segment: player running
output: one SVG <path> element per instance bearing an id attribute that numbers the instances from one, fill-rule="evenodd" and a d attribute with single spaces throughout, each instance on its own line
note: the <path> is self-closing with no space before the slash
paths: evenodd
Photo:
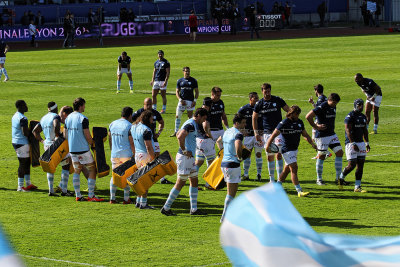
<path id="1" fill-rule="evenodd" d="M 157 111 L 157 96 L 160 90 L 163 101 L 163 104 L 161 114 L 163 114 L 166 112 L 166 108 L 167 102 L 166 93 L 168 81 L 170 74 L 170 64 L 167 59 L 164 58 L 164 54 L 163 50 L 158 50 L 158 60 L 154 64 L 154 68 L 152 77 L 152 81 L 149 83 L 152 87 L 152 93 L 153 109 Z"/>
<path id="2" fill-rule="evenodd" d="M 361 188 L 361 182 L 366 153 L 370 151 L 370 148 L 368 140 L 367 118 L 363 113 L 362 115 L 364 101 L 361 99 L 356 99 L 354 102 L 354 110 L 347 115 L 345 119 L 345 134 L 346 138 L 345 142 L 346 146 L 345 145 L 346 156 L 348 164 L 343 170 L 340 175 L 339 184 L 339 189 L 343 189 L 344 180 L 347 175 L 356 167 L 355 178 L 356 178 L 354 192 L 359 192 L 363 193 L 368 192 Z"/>
<path id="3" fill-rule="evenodd" d="M 133 84 L 131 66 L 130 68 L 131 58 L 126 54 L 128 53 L 124 51 L 118 58 L 117 80 L 117 94 L 120 93 L 121 80 L 123 72 L 124 73 L 126 73 L 129 80 L 130 93 L 133 93 Z"/>

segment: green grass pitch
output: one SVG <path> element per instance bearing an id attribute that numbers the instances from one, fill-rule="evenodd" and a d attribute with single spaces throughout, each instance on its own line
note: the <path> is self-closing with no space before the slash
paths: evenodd
<path id="1" fill-rule="evenodd" d="M 72 197 L 48 198 L 46 175 L 40 168 L 32 169 L 31 181 L 39 187 L 38 191 L 27 193 L 16 192 L 17 182 L 17 159 L 11 144 L 11 118 L 15 111 L 14 102 L 23 98 L 29 106 L 28 119 L 40 119 L 47 111 L 48 101 L 56 101 L 59 106 L 72 104 L 74 97 L 86 98 L 86 115 L 90 121 L 90 126 L 108 126 L 110 122 L 120 117 L 121 108 L 128 105 L 136 109 L 142 107 L 143 99 L 151 95 L 150 81 L 158 50 L 162 48 L 171 64 L 167 113 L 164 117 L 166 128 L 159 140 L 162 151 L 169 150 L 174 156 L 178 147 L 176 139 L 168 136 L 173 132 L 176 103 L 175 90 L 176 80 L 182 76 L 182 67 L 190 66 L 192 75 L 199 81 L 200 98 L 208 96 L 213 86 L 221 86 L 230 124 L 234 114 L 241 106 L 248 103 L 247 94 L 252 91 L 260 92 L 260 85 L 264 82 L 272 83 L 272 94 L 280 96 L 290 105 L 298 104 L 302 109 L 301 119 L 312 107 L 307 101 L 313 93 L 313 85 L 320 83 L 324 84 L 326 96 L 333 91 L 339 93 L 342 99 L 337 108 L 336 132 L 344 146 L 344 117 L 352 110 L 354 98 L 366 98 L 353 80 L 354 74 L 360 72 L 376 81 L 383 89 L 383 100 L 380 115 L 379 134 L 370 136 L 371 151 L 368 155 L 363 178 L 363 187 L 369 191 L 365 194 L 355 194 L 351 185 L 343 192 L 338 191 L 334 183 L 334 160 L 328 159 L 324 166 L 324 178 L 329 184 L 321 188 L 315 184 L 315 161 L 310 159 L 316 154 L 305 141 L 301 141 L 298 161 L 300 182 L 304 189 L 311 192 L 310 197 L 299 199 L 296 195 L 293 185 L 287 181 L 284 186 L 293 204 L 316 231 L 364 235 L 399 235 L 400 229 L 398 224 L 400 204 L 398 173 L 400 165 L 399 143 L 400 125 L 400 98 L 399 87 L 400 52 L 398 48 L 400 35 L 381 35 L 375 36 L 297 39 L 265 41 L 188 44 L 15 52 L 11 49 L 7 56 L 6 67 L 10 78 L 10 82 L 0 84 L 0 144 L 1 148 L 0 163 L 0 221 L 13 246 L 29 266 L 80 266 L 84 264 L 110 266 L 175 266 L 230 265 L 219 243 L 219 220 L 223 207 L 226 191 L 199 191 L 199 207 L 208 213 L 208 217 L 194 217 L 189 215 L 189 202 L 188 187 L 184 188 L 172 208 L 178 213 L 178 217 L 165 217 L 159 212 L 172 186 L 157 184 L 150 189 L 149 202 L 157 210 L 138 210 L 132 205 L 112 205 L 106 203 L 76 203 Z M 129 94 L 128 79 L 123 76 L 120 95 L 115 95 L 117 58 L 125 50 L 131 56 L 135 94 Z M 247 181 L 240 184 L 240 193 L 267 183 L 267 165 L 264 155 L 263 182 Z M 98 195 L 108 199 L 110 176 L 98 179 Z M 60 181 L 60 167 L 55 174 L 55 185 Z M 255 163 L 253 159 L 250 174 L 255 179 Z M 123 194 L 119 189 L 116 199 L 121 201 Z M 346 178 L 354 183 L 354 172 Z M 110 152 L 106 142 L 106 155 L 109 160 Z M 68 189 L 73 191 L 71 175 Z M 311 135 L 311 127 L 306 123 L 307 130 Z M 82 179 L 82 190 L 87 183 Z M 168 179 L 175 181 L 175 176 Z"/>

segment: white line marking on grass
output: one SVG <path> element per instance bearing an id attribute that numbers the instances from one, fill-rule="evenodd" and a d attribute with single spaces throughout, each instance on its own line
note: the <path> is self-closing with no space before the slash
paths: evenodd
<path id="1" fill-rule="evenodd" d="M 377 146 L 390 147 L 399 148 L 400 146 L 388 145 L 383 145 L 377 144 L 379 145 L 375 145 Z"/>
<path id="2" fill-rule="evenodd" d="M 195 267 L 200 267 L 215 266 L 229 264 L 231 265 L 233 263 L 229 262 L 224 262 L 220 263 L 216 263 L 212 264 L 202 265 L 192 266 Z"/>
<path id="3" fill-rule="evenodd" d="M 386 156 L 389 155 L 400 154 L 400 152 L 396 152 L 392 153 L 381 154 L 371 155 L 367 155 L 367 159 L 370 157 Z"/>
<path id="4" fill-rule="evenodd" d="M 60 262 L 72 264 L 88 266 L 101 267 L 105 267 L 101 265 L 97 265 L 85 263 L 75 262 L 71 261 L 63 260 L 54 259 L 45 257 L 38 257 L 26 255 L 23 255 L 19 254 L 19 256 L 27 258 L 37 259 L 41 260 L 50 261 Z"/>

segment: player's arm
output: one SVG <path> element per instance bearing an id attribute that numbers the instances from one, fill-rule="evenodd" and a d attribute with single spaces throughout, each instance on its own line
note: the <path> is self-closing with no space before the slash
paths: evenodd
<path id="1" fill-rule="evenodd" d="M 118 65 L 118 70 L 121 71 L 122 65 L 120 62 Z"/>
<path id="2" fill-rule="evenodd" d="M 311 96 L 308 101 L 308 102 L 312 104 L 315 109 L 316 105 L 314 101 L 312 96 Z"/>
<path id="3" fill-rule="evenodd" d="M 158 121 L 159 124 L 158 129 L 158 133 L 156 134 L 156 138 L 158 138 L 161 134 L 164 128 L 165 123 L 163 119 L 159 120 Z"/>
<path id="4" fill-rule="evenodd" d="M 179 96 L 180 92 L 180 87 L 179 89 L 177 85 L 176 92 L 176 96 L 178 100 L 178 102 L 181 102 L 180 95 Z"/>
<path id="5" fill-rule="evenodd" d="M 359 150 L 355 142 L 354 141 L 353 137 L 351 133 L 352 127 L 351 123 L 345 123 L 345 131 L 349 140 L 350 144 L 352 144 L 353 147 L 355 151 L 359 151 Z"/>
<path id="6" fill-rule="evenodd" d="M 170 74 L 170 68 L 166 68 L 166 75 L 165 80 L 163 86 L 164 87 L 165 87 L 168 81 Z"/>
<path id="7" fill-rule="evenodd" d="M 281 108 L 286 112 L 290 111 L 289 110 L 289 107 L 287 104 Z"/>
<path id="8" fill-rule="evenodd" d="M 194 107 L 196 104 L 196 102 L 199 96 L 199 90 L 197 86 L 196 88 L 194 88 L 195 93 L 194 97 L 194 101 L 192 103 L 191 107 Z"/>
<path id="9" fill-rule="evenodd" d="M 150 140 L 144 140 L 144 142 L 147 152 L 151 159 L 152 161 L 155 157 L 155 155 L 152 143 L 152 142 L 151 138 Z"/>
<path id="10" fill-rule="evenodd" d="M 85 128 L 87 129 L 83 129 L 83 132 L 86 140 L 90 146 L 93 146 L 94 145 L 94 141 L 90 133 L 89 128 Z"/>
<path id="11" fill-rule="evenodd" d="M 128 137 L 130 145 L 133 155 L 135 155 L 135 148 L 133 138 L 130 134 Z"/>
<path id="12" fill-rule="evenodd" d="M 154 68 L 153 70 L 152 79 L 150 83 L 151 87 L 152 86 L 154 82 L 156 69 Z"/>
<path id="13" fill-rule="evenodd" d="M 228 121 L 225 111 L 223 111 L 221 117 L 224 124 L 227 130 L 229 127 Z"/>
<path id="14" fill-rule="evenodd" d="M 40 133 L 42 132 L 42 128 L 39 122 L 34 128 L 32 132 L 33 134 L 36 139 L 37 140 L 42 143 L 44 142 L 44 141 L 41 136 Z"/>
<path id="15" fill-rule="evenodd" d="M 259 114 L 257 112 L 253 111 L 252 118 L 252 124 L 255 137 L 258 142 L 262 141 L 261 140 L 261 137 L 259 132 L 258 129 L 258 122 Z"/>
<path id="16" fill-rule="evenodd" d="M 271 144 L 275 138 L 276 137 L 281 133 L 278 129 L 275 129 L 271 136 L 268 139 L 266 143 L 265 149 L 268 153 L 269 151 L 270 153 L 269 148 Z"/>
<path id="17" fill-rule="evenodd" d="M 112 150 L 112 142 L 111 131 L 109 131 L 108 134 L 109 145 L 111 152 Z"/>
<path id="18" fill-rule="evenodd" d="M 218 136 L 220 137 L 216 140 L 217 147 L 221 150 L 222 146 L 223 148 L 223 143 L 222 136 Z"/>
<path id="19" fill-rule="evenodd" d="M 307 121 L 308 121 L 312 128 L 316 129 L 317 130 L 322 130 L 326 129 L 326 126 L 322 124 L 321 125 L 317 124 L 314 121 L 314 117 L 315 119 L 316 115 L 312 109 L 306 116 Z"/>
<path id="20" fill-rule="evenodd" d="M 130 68 L 130 63 L 127 64 L 128 73 L 130 71 L 131 67 Z"/>
<path id="21" fill-rule="evenodd" d="M 5 54 L 9 51 L 9 46 L 7 44 L 4 51 L 4 55 Z"/>
<path id="22" fill-rule="evenodd" d="M 363 133 L 363 137 L 366 145 L 366 151 L 368 152 L 370 151 L 369 140 L 368 131 L 367 127 L 364 127 Z"/>
<path id="23" fill-rule="evenodd" d="M 374 92 L 373 96 L 369 98 L 369 100 L 374 101 L 376 97 L 377 96 L 381 93 L 381 89 L 376 83 L 373 88 L 375 93 Z"/>
<path id="24" fill-rule="evenodd" d="M 303 129 L 302 134 L 302 135 L 307 142 L 315 149 L 317 149 L 317 148 L 316 144 L 312 141 L 312 139 L 309 135 L 305 129 Z"/>
<path id="25" fill-rule="evenodd" d="M 211 132 L 211 130 L 209 120 L 208 122 L 207 120 L 203 122 L 203 128 L 206 134 L 209 138 L 213 139 Z"/>
<path id="26" fill-rule="evenodd" d="M 237 156 L 238 160 L 241 161 L 242 161 L 242 149 L 243 147 L 242 140 L 241 140 L 237 138 L 236 137 L 235 144 L 235 149 Z"/>
<path id="27" fill-rule="evenodd" d="M 55 118 L 53 121 L 53 125 L 55 133 L 56 138 L 58 138 L 60 135 L 60 126 L 61 128 L 60 122 L 61 118 Z"/>
<path id="28" fill-rule="evenodd" d="M 66 126 L 64 125 L 63 135 L 66 140 L 68 140 L 68 132 Z"/>
<path id="29" fill-rule="evenodd" d="M 193 157 L 192 153 L 190 151 L 186 151 L 185 143 L 185 139 L 188 134 L 188 132 L 184 129 L 182 129 L 178 131 L 177 136 L 179 146 L 183 152 L 184 155 L 188 157 Z"/>
<path id="30" fill-rule="evenodd" d="M 22 118 L 20 121 L 20 125 L 21 125 L 24 136 L 29 137 L 30 133 L 30 131 L 28 125 L 28 120 L 26 118 Z"/>

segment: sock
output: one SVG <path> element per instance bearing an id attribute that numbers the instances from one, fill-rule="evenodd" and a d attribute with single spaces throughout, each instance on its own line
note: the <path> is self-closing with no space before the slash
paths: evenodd
<path id="1" fill-rule="evenodd" d="M 1 78 L 3 73 L 3 69 L 0 69 L 0 80 Z"/>
<path id="2" fill-rule="evenodd" d="M 130 90 L 133 90 L 133 81 L 129 81 L 129 84 Z"/>
<path id="3" fill-rule="evenodd" d="M 73 185 L 75 192 L 76 197 L 78 198 L 82 197 L 80 190 L 80 175 L 75 173 L 73 175 Z"/>
<path id="4" fill-rule="evenodd" d="M 181 118 L 176 118 L 175 121 L 175 133 L 178 132 L 181 122 Z"/>
<path id="5" fill-rule="evenodd" d="M 157 110 L 157 104 L 153 104 L 152 107 L 152 109 Z"/>
<path id="6" fill-rule="evenodd" d="M 200 167 L 197 165 L 194 167 L 196 168 L 196 172 L 198 172 Z"/>
<path id="7" fill-rule="evenodd" d="M 344 173 L 345 169 L 344 168 L 339 177 L 339 179 L 343 179 L 344 180 L 346 176 Z"/>
<path id="8" fill-rule="evenodd" d="M 193 212 L 197 210 L 197 203 L 198 191 L 198 187 L 194 187 L 190 186 L 189 189 L 190 201 L 191 211 Z"/>
<path id="9" fill-rule="evenodd" d="M 233 199 L 233 197 L 227 194 L 225 200 L 223 213 L 220 220 L 221 224 L 224 219 L 226 211 L 230 203 Z"/>
<path id="10" fill-rule="evenodd" d="M 298 193 L 301 192 L 302 192 L 302 188 L 301 188 L 300 184 L 296 185 L 295 184 L 295 188 Z"/>
<path id="11" fill-rule="evenodd" d="M 273 181 L 275 180 L 274 176 L 275 170 L 275 162 L 273 161 L 268 161 L 268 168 L 270 180 Z"/>
<path id="12" fill-rule="evenodd" d="M 130 193 L 130 187 L 128 184 L 124 189 L 124 201 L 129 201 Z"/>
<path id="13" fill-rule="evenodd" d="M 54 184 L 54 174 L 50 173 L 47 173 L 47 178 L 49 190 L 49 193 L 54 193 L 53 182 Z"/>
<path id="14" fill-rule="evenodd" d="M 243 165 L 244 172 L 244 176 L 248 176 L 249 174 L 249 170 L 251 163 L 251 159 L 250 157 L 246 159 L 245 158 Z"/>
<path id="15" fill-rule="evenodd" d="M 163 105 L 162 108 L 162 110 L 166 110 L 166 105 Z"/>
<path id="16" fill-rule="evenodd" d="M 169 210 L 171 207 L 171 206 L 179 194 L 180 192 L 181 191 L 177 190 L 174 186 L 171 190 L 167 200 L 165 204 L 164 203 L 164 208 L 165 210 Z"/>
<path id="17" fill-rule="evenodd" d="M 379 124 L 374 124 L 373 129 L 373 131 L 377 131 L 378 125 Z"/>
<path id="18" fill-rule="evenodd" d="M 355 189 L 361 186 L 361 180 L 355 180 Z"/>
<path id="19" fill-rule="evenodd" d="M 136 199 L 136 203 L 138 206 L 139 204 L 140 206 L 141 198 L 139 195 Z"/>
<path id="20" fill-rule="evenodd" d="M 121 81 L 119 81 L 121 80 L 117 81 L 117 91 L 121 91 L 120 90 Z"/>
<path id="21" fill-rule="evenodd" d="M 6 70 L 7 69 L 3 68 L 3 72 L 5 76 L 5 78 L 9 79 L 8 78 L 8 75 Z"/>
<path id="22" fill-rule="evenodd" d="M 317 180 L 319 181 L 323 180 L 322 179 L 323 166 L 324 160 L 318 159 L 316 160 L 316 164 Z"/>
<path id="23" fill-rule="evenodd" d="M 25 174 L 24 177 L 26 183 L 26 187 L 27 186 L 31 185 L 30 174 Z"/>
<path id="24" fill-rule="evenodd" d="M 208 168 L 210 164 L 208 163 L 211 162 L 212 163 L 216 157 L 215 155 L 208 157 L 207 160 L 206 165 L 207 163 L 207 166 Z"/>
<path id="25" fill-rule="evenodd" d="M 68 184 L 69 176 L 69 171 L 67 170 L 62 170 L 61 173 L 60 189 L 61 188 L 62 188 L 62 192 L 65 193 L 67 193 Z"/>
<path id="26" fill-rule="evenodd" d="M 258 158 L 256 156 L 256 162 L 257 174 L 261 175 L 263 163 L 263 161 L 262 157 Z"/>
<path id="27" fill-rule="evenodd" d="M 110 183 L 110 200 L 115 200 L 116 198 L 116 197 L 117 185 L 116 187 L 113 183 L 113 179 L 111 176 Z"/>
<path id="28" fill-rule="evenodd" d="M 24 185 L 24 178 L 18 178 L 18 189 L 22 189 L 22 188 Z"/>
<path id="29" fill-rule="evenodd" d="M 276 163 L 277 176 L 280 177 L 278 176 L 282 173 L 284 165 L 283 163 L 283 159 L 279 159 L 281 160 L 277 160 Z"/>
<path id="30" fill-rule="evenodd" d="M 147 198 L 143 197 L 141 197 L 140 201 L 140 205 L 141 207 L 145 207 L 147 204 Z"/>
<path id="31" fill-rule="evenodd" d="M 91 178 L 88 178 L 88 196 L 89 198 L 93 198 L 95 196 L 94 191 L 96 180 Z"/>
<path id="32" fill-rule="evenodd" d="M 341 175 L 342 165 L 342 157 L 336 157 L 335 160 L 335 164 L 336 176 L 336 180 L 339 179 L 340 175 Z"/>

